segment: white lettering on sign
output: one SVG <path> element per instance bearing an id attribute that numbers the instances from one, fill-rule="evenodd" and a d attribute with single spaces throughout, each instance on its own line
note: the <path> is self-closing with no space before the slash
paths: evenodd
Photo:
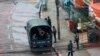
<path id="1" fill-rule="evenodd" d="M 41 41 L 36 43 L 39 43 L 37 44 L 45 43 L 45 41 Z"/>

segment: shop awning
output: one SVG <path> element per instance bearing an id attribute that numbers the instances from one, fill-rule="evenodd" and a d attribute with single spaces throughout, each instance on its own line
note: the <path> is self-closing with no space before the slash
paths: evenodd
<path id="1" fill-rule="evenodd" d="M 89 5 L 94 1 L 92 0 L 83 0 L 83 1 L 85 4 Z"/>
<path id="2" fill-rule="evenodd" d="M 97 18 L 98 16 L 100 19 L 100 3 L 95 3 L 91 4 L 91 6 Z"/>
<path id="3" fill-rule="evenodd" d="M 84 0 L 75 0 L 75 6 L 78 8 L 84 8 L 86 4 L 82 1 Z"/>

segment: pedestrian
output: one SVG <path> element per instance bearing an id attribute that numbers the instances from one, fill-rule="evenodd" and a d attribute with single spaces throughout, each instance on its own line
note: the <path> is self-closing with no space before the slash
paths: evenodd
<path id="1" fill-rule="evenodd" d="M 73 56 L 73 44 L 71 40 L 70 39 L 67 49 L 68 47 L 68 56 L 71 56 L 69 55 Z"/>
<path id="2" fill-rule="evenodd" d="M 56 7 L 59 6 L 59 2 L 60 4 L 59 0 L 55 0 L 55 3 Z"/>
<path id="3" fill-rule="evenodd" d="M 56 37 L 56 30 L 55 26 L 53 26 L 53 30 L 52 30 L 54 38 L 54 43 L 56 43 L 57 42 Z"/>
<path id="4" fill-rule="evenodd" d="M 48 23 L 51 27 L 51 20 L 49 16 L 48 15 L 47 20 Z"/>
<path id="5" fill-rule="evenodd" d="M 75 41 L 77 48 L 78 50 L 79 48 L 79 36 L 77 32 L 75 35 Z"/>

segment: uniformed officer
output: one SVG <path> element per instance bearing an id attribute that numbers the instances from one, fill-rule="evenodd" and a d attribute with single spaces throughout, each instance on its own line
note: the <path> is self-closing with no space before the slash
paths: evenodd
<path id="1" fill-rule="evenodd" d="M 52 30 L 55 42 L 54 40 L 54 44 L 55 43 L 57 42 L 56 37 L 56 30 L 55 26 L 53 26 L 53 30 Z"/>
<path id="2" fill-rule="evenodd" d="M 75 38 L 75 42 L 77 46 L 77 49 L 79 49 L 79 37 L 78 33 L 76 33 Z"/>
<path id="3" fill-rule="evenodd" d="M 69 55 L 73 56 L 73 44 L 71 40 L 70 39 L 68 46 L 68 56 L 71 56 Z"/>
<path id="4" fill-rule="evenodd" d="M 47 21 L 50 26 L 51 26 L 51 20 L 49 16 L 48 15 Z"/>

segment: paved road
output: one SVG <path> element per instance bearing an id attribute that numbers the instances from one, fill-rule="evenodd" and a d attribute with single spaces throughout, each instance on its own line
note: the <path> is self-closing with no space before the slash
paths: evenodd
<path id="1" fill-rule="evenodd" d="M 33 9 L 33 7 L 35 6 L 31 5 L 28 4 L 32 4 L 33 1 L 31 0 L 30 1 L 26 0 L 19 0 L 13 1 L 15 0 L 10 0 L 6 1 L 2 0 L 2 2 L 0 2 L 0 10 L 1 14 L 0 12 L 1 17 L 0 18 L 0 53 L 5 53 L 6 51 L 6 54 L 0 54 L 0 56 L 55 56 L 55 53 L 50 53 L 44 54 L 46 53 L 40 54 L 34 54 L 30 52 L 28 43 L 27 38 L 26 32 L 24 28 L 26 21 L 27 21 L 33 17 L 34 16 L 32 16 L 34 12 Z M 57 49 L 61 56 L 67 56 L 66 46 L 67 46 L 69 40 L 73 40 L 73 38 L 74 34 L 69 31 L 68 27 L 68 23 L 69 22 L 65 21 L 65 19 L 67 16 L 66 12 L 61 8 L 60 9 L 60 17 L 61 33 L 61 40 L 57 40 L 57 43 L 54 43 L 54 47 Z M 56 11 L 55 7 L 54 0 L 49 0 L 48 3 L 48 11 L 46 12 L 42 12 L 42 18 L 44 18 L 48 16 L 50 16 L 51 20 L 52 20 L 52 24 L 56 26 L 57 25 L 56 22 Z M 85 50 L 80 50 L 78 51 L 77 51 L 73 54 L 76 56 L 89 56 L 88 52 Z M 20 5 L 17 4 L 21 2 L 24 2 L 26 6 L 27 5 L 29 6 L 28 8 L 22 5 L 18 6 Z M 35 16 L 37 16 L 36 14 Z M 10 51 L 12 52 L 9 52 Z M 10 53 L 7 53 L 8 52 Z"/>
<path id="2" fill-rule="evenodd" d="M 11 1 L 1 0 L 0 1 L 0 49 L 1 51 L 0 52 L 4 52 L 8 50 L 10 50 L 10 46 L 9 45 L 11 41 L 9 38 L 10 32 L 9 34 L 10 31 L 8 27 L 8 26 L 10 22 L 11 15 L 13 10 L 13 3 Z M 3 54 L 2 53 L 2 55 L 3 55 Z"/>
<path id="3" fill-rule="evenodd" d="M 1 13 L 0 21 L 1 25 L 0 23 L 0 56 L 55 56 L 55 53 L 49 53 L 35 54 L 31 53 L 29 47 L 27 39 L 27 35 L 25 30 L 24 27 L 26 24 L 26 23 L 28 20 L 34 18 L 32 17 L 37 17 L 37 15 L 36 13 L 39 11 L 33 7 L 35 6 L 31 3 L 29 2 L 24 1 L 26 2 L 21 3 L 21 1 L 16 1 L 18 2 L 14 1 L 9 0 L 11 1 L 6 1 L 0 2 L 0 13 L 1 11 L 0 15 Z M 35 13 L 36 15 L 34 15 Z"/>

